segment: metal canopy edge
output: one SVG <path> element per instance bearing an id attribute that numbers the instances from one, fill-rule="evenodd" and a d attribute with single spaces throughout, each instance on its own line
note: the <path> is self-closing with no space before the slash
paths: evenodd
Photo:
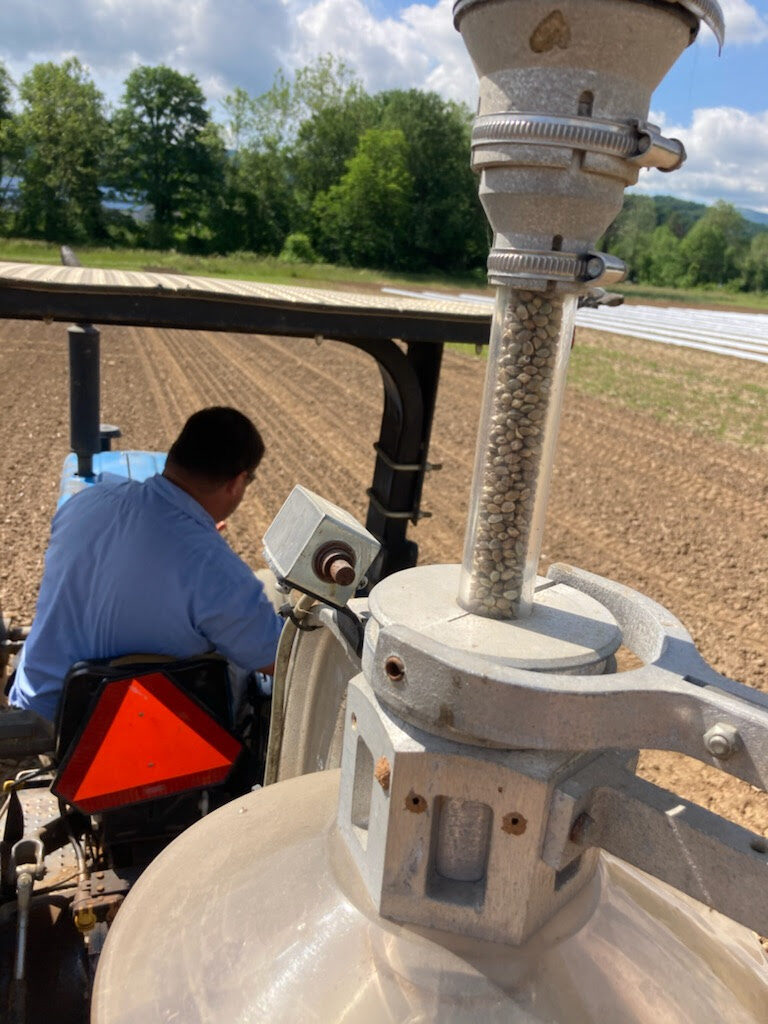
<path id="1" fill-rule="evenodd" d="M 471 303 L 367 294 L 180 275 L 0 262 L 0 318 L 41 319 L 107 324 L 311 337 L 318 335 L 345 340 L 391 338 L 412 342 L 437 342 L 452 341 L 487 344 L 490 313 Z"/>

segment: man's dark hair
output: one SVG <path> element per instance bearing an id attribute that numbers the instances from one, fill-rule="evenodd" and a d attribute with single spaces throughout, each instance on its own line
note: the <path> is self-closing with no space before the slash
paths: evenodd
<path id="1" fill-rule="evenodd" d="M 234 408 L 217 406 L 200 410 L 189 417 L 178 437 L 169 450 L 167 460 L 171 466 L 175 466 L 194 476 L 217 484 L 232 479 L 244 471 L 253 472 L 259 464 L 264 454 L 265 446 L 260 434 L 249 418 Z"/>

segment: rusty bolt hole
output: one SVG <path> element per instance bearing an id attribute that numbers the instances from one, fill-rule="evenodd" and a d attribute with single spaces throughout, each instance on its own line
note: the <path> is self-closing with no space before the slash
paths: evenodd
<path id="1" fill-rule="evenodd" d="M 427 803 L 424 797 L 415 793 L 412 789 L 405 799 L 405 808 L 410 812 L 419 814 L 425 812 L 427 808 Z"/>
<path id="2" fill-rule="evenodd" d="M 518 812 L 512 812 L 505 815 L 502 821 L 502 830 L 511 835 L 521 835 L 526 831 L 527 825 L 527 821 L 525 817 Z"/>
<path id="3" fill-rule="evenodd" d="M 396 656 L 391 656 L 386 659 L 384 667 L 386 674 L 391 681 L 398 682 L 404 678 L 405 674 L 405 667 L 402 659 Z"/>
<path id="4" fill-rule="evenodd" d="M 357 717 L 356 715 L 353 711 L 350 718 L 352 728 L 356 731 L 357 725 Z"/>

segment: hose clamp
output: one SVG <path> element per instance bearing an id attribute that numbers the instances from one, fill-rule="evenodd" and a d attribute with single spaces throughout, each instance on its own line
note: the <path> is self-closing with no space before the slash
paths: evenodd
<path id="1" fill-rule="evenodd" d="M 570 290 L 580 290 L 585 283 L 591 286 L 613 284 L 623 280 L 626 275 L 626 264 L 610 254 L 595 252 L 576 254 L 553 251 L 546 252 L 496 248 L 491 250 L 487 263 L 490 284 L 539 290 L 553 281 Z"/>
<path id="2" fill-rule="evenodd" d="M 621 122 L 578 116 L 556 116 L 526 112 L 511 111 L 480 116 L 474 122 L 472 133 L 472 165 L 474 170 L 507 163 L 510 156 L 505 151 L 508 146 L 543 146 L 579 150 L 625 160 L 636 166 L 653 167 L 666 171 L 677 169 L 686 159 L 685 148 L 680 140 L 664 138 L 656 125 L 636 120 Z M 515 152 L 514 162 L 525 164 L 525 156 Z"/>

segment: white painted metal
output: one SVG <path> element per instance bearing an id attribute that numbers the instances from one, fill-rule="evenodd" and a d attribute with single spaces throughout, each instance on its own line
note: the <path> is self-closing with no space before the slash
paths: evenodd
<path id="1" fill-rule="evenodd" d="M 746 314 L 685 308 L 636 305 L 626 305 L 616 308 L 579 309 L 576 319 L 577 326 L 619 334 L 746 359 L 768 363 L 768 314 Z"/>
<path id="2" fill-rule="evenodd" d="M 264 536 L 264 557 L 278 582 L 312 595 L 336 607 L 343 607 L 360 586 L 364 576 L 381 547 L 379 541 L 346 511 L 299 485 L 295 485 Z M 321 577 L 316 566 L 317 555 L 328 546 L 349 550 L 349 563 L 354 572 L 354 579 L 342 583 Z"/>

